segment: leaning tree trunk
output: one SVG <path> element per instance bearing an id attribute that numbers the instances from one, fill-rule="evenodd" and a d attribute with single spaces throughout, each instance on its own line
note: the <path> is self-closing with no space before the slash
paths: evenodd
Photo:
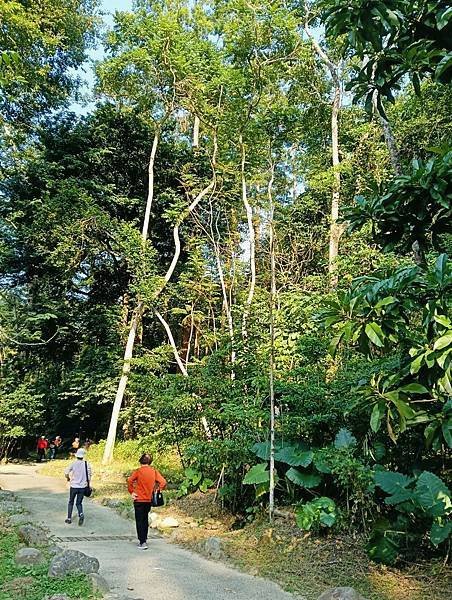
<path id="1" fill-rule="evenodd" d="M 389 153 L 391 165 L 396 175 L 400 175 L 401 171 L 400 158 L 396 140 L 393 134 L 391 126 L 385 115 L 378 89 L 375 89 L 372 95 L 372 105 L 374 114 L 379 119 L 385 141 Z M 372 81 L 374 83 L 376 67 L 375 65 L 372 72 Z"/>
<path id="2" fill-rule="evenodd" d="M 114 446 L 116 438 L 118 421 L 131 367 L 131 363 L 137 330 L 141 320 L 144 308 L 143 303 L 139 301 L 133 313 L 124 355 L 122 371 L 113 406 L 106 443 L 103 456 L 103 464 L 109 464 L 113 459 Z M 159 140 L 159 130 L 155 131 L 148 168 L 148 193 L 141 236 L 143 246 L 143 250 L 148 237 L 149 224 L 154 194 L 154 172 L 155 158 Z"/>

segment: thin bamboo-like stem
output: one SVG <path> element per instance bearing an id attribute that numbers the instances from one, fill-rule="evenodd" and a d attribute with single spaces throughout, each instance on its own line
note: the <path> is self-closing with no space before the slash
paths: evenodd
<path id="1" fill-rule="evenodd" d="M 270 256 L 271 287 L 270 302 L 270 350 L 269 373 L 270 411 L 270 478 L 269 501 L 269 520 L 272 521 L 274 512 L 275 467 L 275 405 L 274 382 L 275 360 L 275 324 L 276 286 L 275 238 L 274 231 L 274 204 L 272 192 L 272 188 L 274 180 L 274 172 L 275 166 L 273 162 L 271 164 L 270 178 L 268 184 L 268 196 L 270 211 L 269 234 Z"/>

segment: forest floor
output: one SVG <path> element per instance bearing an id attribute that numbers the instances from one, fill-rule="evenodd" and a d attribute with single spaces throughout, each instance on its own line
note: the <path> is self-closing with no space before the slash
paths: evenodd
<path id="1" fill-rule="evenodd" d="M 181 526 L 171 533 L 169 540 L 187 549 L 203 553 L 206 539 L 213 536 L 221 539 L 225 562 L 253 575 L 264 577 L 280 584 L 282 588 L 307 600 L 316 600 L 324 590 L 334 586 L 352 586 L 369 600 L 449 600 L 452 596 L 452 571 L 439 561 L 419 561 L 408 563 L 402 563 L 396 568 L 377 565 L 369 560 L 363 548 L 365 540 L 359 536 L 349 535 L 317 537 L 302 532 L 290 518 L 276 518 L 271 528 L 265 518 L 257 519 L 240 529 L 231 529 L 236 518 L 221 509 L 211 493 L 203 494 L 199 492 L 177 500 L 169 490 L 167 506 L 158 509 L 160 516 L 172 516 L 180 521 Z M 96 490 L 96 502 L 116 504 L 116 509 L 124 515 L 131 506 L 131 501 L 125 486 L 125 477 L 134 466 L 125 461 L 109 467 L 94 463 L 95 478 L 93 484 Z M 42 467 L 40 472 L 61 476 L 65 461 L 55 461 Z"/>

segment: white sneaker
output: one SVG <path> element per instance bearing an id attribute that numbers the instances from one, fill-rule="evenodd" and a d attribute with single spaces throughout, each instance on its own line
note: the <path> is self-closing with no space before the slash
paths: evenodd
<path id="1" fill-rule="evenodd" d="M 147 543 L 143 543 L 141 544 L 142 543 L 138 544 L 138 549 L 143 550 L 147 550 L 148 548 L 148 547 Z"/>

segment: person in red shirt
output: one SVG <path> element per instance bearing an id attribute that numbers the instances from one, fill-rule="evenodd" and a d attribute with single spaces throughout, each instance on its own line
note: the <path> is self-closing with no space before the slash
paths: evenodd
<path id="1" fill-rule="evenodd" d="M 138 540 L 139 540 L 138 548 L 142 550 L 148 549 L 147 543 L 148 527 L 149 527 L 148 518 L 151 507 L 151 502 L 153 491 L 162 490 L 166 487 L 167 482 L 163 477 L 155 468 L 151 466 L 153 458 L 150 454 L 146 453 L 140 457 L 139 462 L 141 466 L 131 474 L 127 480 L 128 490 L 131 495 L 134 502 L 135 517 Z"/>
<path id="2" fill-rule="evenodd" d="M 45 458 L 46 451 L 48 447 L 48 442 L 43 434 L 38 440 L 37 443 L 37 462 L 41 462 L 43 458 Z"/>

